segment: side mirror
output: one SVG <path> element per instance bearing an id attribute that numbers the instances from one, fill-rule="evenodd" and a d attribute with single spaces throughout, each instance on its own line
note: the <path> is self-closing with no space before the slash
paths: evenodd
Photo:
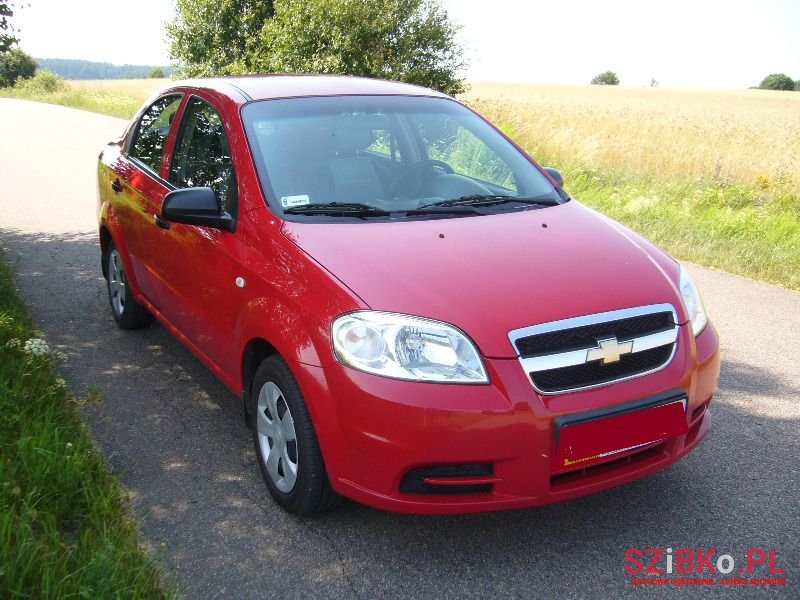
<path id="1" fill-rule="evenodd" d="M 173 190 L 166 195 L 162 204 L 162 218 L 167 221 L 210 227 L 232 232 L 235 228 L 235 221 L 229 213 L 220 211 L 214 191 L 209 187 L 193 187 Z"/>
<path id="2" fill-rule="evenodd" d="M 564 180 L 562 175 L 557 169 L 550 167 L 543 167 L 543 170 L 547 172 L 550 176 L 557 184 L 559 187 L 563 187 Z"/>

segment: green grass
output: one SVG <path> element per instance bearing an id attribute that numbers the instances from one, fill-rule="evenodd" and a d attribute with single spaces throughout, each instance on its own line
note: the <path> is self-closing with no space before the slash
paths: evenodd
<path id="1" fill-rule="evenodd" d="M 109 473 L 103 458 L 93 447 L 76 407 L 80 402 L 71 396 L 64 381 L 59 378 L 55 367 L 56 357 L 43 346 L 41 356 L 35 353 L 37 343 L 29 340 L 40 338 L 16 293 L 9 268 L 0 254 L 0 598 L 154 598 L 175 597 L 175 592 L 162 586 L 158 568 L 148 560 L 138 543 L 138 534 L 129 509 L 127 495 Z"/>
<path id="2" fill-rule="evenodd" d="M 704 181 L 670 182 L 629 177 L 619 173 L 603 176 L 586 169 L 565 169 L 565 188 L 586 204 L 629 226 L 678 258 L 793 289 L 800 290 L 800 198 L 790 190 L 773 190 L 769 192 L 732 183 L 717 183 Z"/>

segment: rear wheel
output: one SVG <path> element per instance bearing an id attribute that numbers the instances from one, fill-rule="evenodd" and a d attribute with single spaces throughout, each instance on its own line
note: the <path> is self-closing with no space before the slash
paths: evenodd
<path id="1" fill-rule="evenodd" d="M 112 313 L 117 324 L 124 329 L 136 329 L 144 327 L 150 324 L 153 316 L 141 305 L 134 300 L 128 282 L 121 256 L 113 241 L 110 241 L 105 257 L 106 265 L 108 295 Z"/>
<path id="2" fill-rule="evenodd" d="M 330 486 L 315 431 L 300 390 L 286 363 L 279 356 L 272 356 L 263 361 L 256 372 L 253 382 L 249 411 L 252 416 L 252 426 L 256 455 L 262 474 L 270 493 L 277 503 L 290 513 L 305 515 L 327 511 L 338 505 L 339 497 Z"/>

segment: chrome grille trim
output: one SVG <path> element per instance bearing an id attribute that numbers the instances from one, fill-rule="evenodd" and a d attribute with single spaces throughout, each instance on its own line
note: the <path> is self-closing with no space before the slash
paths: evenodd
<path id="1" fill-rule="evenodd" d="M 647 375 L 661 370 L 671 362 L 675 354 L 679 329 L 677 313 L 673 305 L 668 303 L 662 303 L 605 312 L 559 320 L 525 327 L 513 330 L 508 333 L 509 340 L 534 389 L 539 393 L 545 395 L 559 394 L 598 387 Z M 572 329 L 665 312 L 672 313 L 672 328 L 637 337 L 622 337 L 618 342 L 633 341 L 630 355 L 672 344 L 672 351 L 666 361 L 650 370 L 599 383 L 554 391 L 541 390 L 535 384 L 531 374 L 536 372 L 576 366 L 586 364 L 589 352 L 597 347 L 592 346 L 568 351 L 522 357 L 516 343 L 518 340 L 540 334 Z"/>
<path id="2" fill-rule="evenodd" d="M 561 353 L 519 359 L 526 372 L 549 370 L 587 363 L 588 354 L 594 347 L 583 349 Z M 633 339 L 633 347 L 630 353 L 636 353 L 673 343 L 677 340 L 678 328 Z"/>

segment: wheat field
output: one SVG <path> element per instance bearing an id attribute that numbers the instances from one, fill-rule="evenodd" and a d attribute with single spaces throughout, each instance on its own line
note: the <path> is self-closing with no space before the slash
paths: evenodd
<path id="1" fill-rule="evenodd" d="M 150 79 L 119 79 L 97 80 L 71 80 L 67 82 L 70 88 L 82 92 L 116 94 L 120 95 L 140 97 L 142 102 L 160 87 L 172 81 L 168 78 L 160 79 Z"/>
<path id="2" fill-rule="evenodd" d="M 777 186 L 800 192 L 800 93 L 759 90 L 715 90 L 617 87 L 613 86 L 571 86 L 483 83 L 473 83 L 463 98 L 489 119 L 497 124 L 538 159 L 565 168 L 590 168 L 629 172 L 633 175 L 662 179 L 701 179 L 755 186 L 765 190 Z"/>

